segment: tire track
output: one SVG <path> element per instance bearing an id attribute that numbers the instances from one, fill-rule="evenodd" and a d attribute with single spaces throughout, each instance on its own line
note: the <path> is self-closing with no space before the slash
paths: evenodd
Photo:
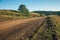
<path id="1" fill-rule="evenodd" d="M 58 40 L 56 30 L 56 28 L 55 23 L 54 25 L 50 17 L 47 17 L 45 21 L 45 24 L 42 25 L 35 34 L 30 40 Z"/>

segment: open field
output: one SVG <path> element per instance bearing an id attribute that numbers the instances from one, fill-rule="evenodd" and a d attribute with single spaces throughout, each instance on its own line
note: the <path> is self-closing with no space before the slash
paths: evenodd
<path id="1" fill-rule="evenodd" d="M 0 21 L 3 20 L 1 21 L 9 20 L 13 19 L 11 20 L 19 19 L 30 18 L 36 17 L 40 17 L 41 15 L 37 13 L 32 12 L 28 13 L 31 15 L 29 17 L 23 16 L 20 12 L 13 10 L 0 10 Z"/>
<path id="2" fill-rule="evenodd" d="M 6 11 L 8 10 L 0 10 L 0 40 L 60 40 L 60 16 L 56 15 L 48 15 L 48 16 L 43 14 L 43 15 L 38 13 L 30 12 L 30 16 L 29 17 L 23 16 L 22 15 L 22 14 L 17 11 L 11 10 Z"/>
<path id="3" fill-rule="evenodd" d="M 17 20 L 9 21 L 5 21 L 0 23 L 0 33 L 1 37 L 0 35 L 0 40 L 59 40 L 60 39 L 59 36 L 60 38 L 59 28 L 56 23 L 57 22 L 58 24 L 57 19 L 56 21 L 54 17 L 52 17 L 52 15 L 48 17 L 41 17 L 33 18 L 25 19 Z M 57 16 L 58 18 L 60 17 L 58 16 Z M 54 20 L 55 20 L 55 21 L 54 22 Z"/>
<path id="4" fill-rule="evenodd" d="M 0 0 L 0 40 L 60 40 L 60 0 Z"/>

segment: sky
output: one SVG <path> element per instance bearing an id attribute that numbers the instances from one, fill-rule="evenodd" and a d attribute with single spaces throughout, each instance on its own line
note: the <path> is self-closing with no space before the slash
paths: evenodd
<path id="1" fill-rule="evenodd" d="M 60 11 L 60 0 L 0 0 L 0 10 L 6 9 L 7 10 L 18 10 L 19 6 L 22 4 L 26 5 L 27 9 L 29 9 L 31 11 L 36 11 L 36 10 L 40 11 L 44 10 L 42 11 Z"/>

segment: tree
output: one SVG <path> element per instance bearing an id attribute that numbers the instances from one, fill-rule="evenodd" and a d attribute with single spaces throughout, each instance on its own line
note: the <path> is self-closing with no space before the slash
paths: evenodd
<path id="1" fill-rule="evenodd" d="M 30 16 L 29 11 L 30 10 L 26 9 L 26 16 Z"/>
<path id="2" fill-rule="evenodd" d="M 18 9 L 22 14 L 24 16 L 29 16 L 29 12 L 25 5 L 20 5 Z"/>

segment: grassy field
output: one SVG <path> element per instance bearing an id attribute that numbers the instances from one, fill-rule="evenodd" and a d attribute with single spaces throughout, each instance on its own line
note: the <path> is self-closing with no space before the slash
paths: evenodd
<path id="1" fill-rule="evenodd" d="M 24 36 L 21 36 L 25 38 L 26 35 L 27 35 L 27 38 L 26 38 L 27 40 L 40 40 L 40 39 L 45 40 L 46 39 L 46 40 L 55 40 L 57 38 L 58 40 L 60 40 L 60 16 L 57 15 L 48 15 L 48 16 L 46 16 L 45 20 L 44 19 L 40 19 L 36 21 L 36 20 L 31 22 L 31 25 L 30 22 L 28 24 L 26 24 L 26 27 L 25 26 L 22 28 L 21 29 L 24 30 L 23 34 L 26 34 Z M 29 12 L 30 16 L 28 17 L 27 16 L 24 16 L 19 12 L 18 11 L 14 11 L 14 10 L 0 10 L 0 22 L 5 20 L 15 20 L 15 19 L 35 18 L 35 17 L 38 18 L 38 17 L 45 17 L 45 15 L 44 14 L 35 13 L 35 12 Z M 43 24 L 41 24 L 41 26 L 40 26 L 40 22 L 44 20 Z M 25 28 L 28 28 L 27 30 L 24 30 Z M 17 29 L 18 31 L 16 31 L 17 32 L 19 31 L 20 32 L 20 29 L 19 30 Z M 14 24 L 16 23 L 16 20 L 15 23 L 13 22 Z M 15 32 L 14 29 L 13 32 Z M 35 22 L 37 23 L 35 24 Z M 25 31 L 27 32 L 25 33 Z M 18 34 L 19 36 L 20 34 Z M 29 29 L 28 26 L 29 26 Z M 20 20 L 18 22 L 19 22 Z M 29 30 L 27 31 L 27 30 Z M 9 31 L 9 32 L 11 32 Z M 12 34 L 13 35 L 13 33 Z M 56 35 L 58 35 L 56 36 Z M 23 22 L 23 21 L 22 21 Z M 27 21 L 26 21 L 27 22 Z M 37 26 L 36 26 L 37 25 Z M 38 25 L 39 25 L 39 26 Z M 20 27 L 20 26 L 19 26 Z M 9 34 L 10 35 L 10 34 Z M 20 38 L 19 39 L 20 39 Z"/>
<path id="2" fill-rule="evenodd" d="M 29 17 L 23 16 L 20 12 L 13 10 L 0 10 L 0 20 L 3 20 L 8 19 L 6 20 L 13 19 L 17 19 L 28 18 L 38 17 L 42 16 L 40 14 L 32 12 L 30 12 L 30 16 Z"/>
<path id="3" fill-rule="evenodd" d="M 56 24 L 56 30 L 58 38 L 58 40 L 60 40 L 60 16 L 56 15 L 51 15 L 52 21 L 53 19 L 55 26 Z"/>

